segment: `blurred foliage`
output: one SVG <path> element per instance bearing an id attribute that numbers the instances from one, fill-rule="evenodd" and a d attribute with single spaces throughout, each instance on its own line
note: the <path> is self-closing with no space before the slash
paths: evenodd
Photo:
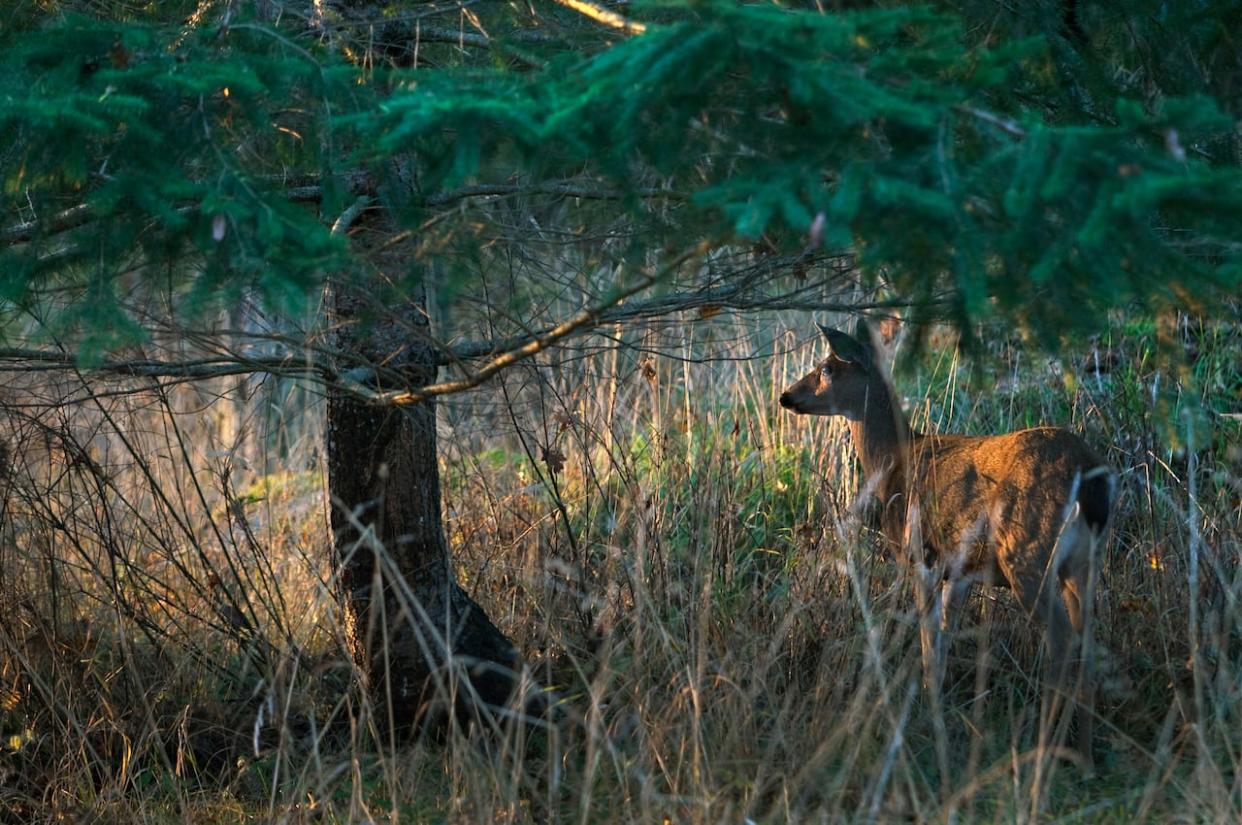
<path id="1" fill-rule="evenodd" d="M 634 261 L 655 249 L 759 242 L 790 253 L 818 245 L 854 252 L 865 274 L 916 304 L 915 316 L 952 318 L 967 333 L 973 320 L 999 317 L 1053 346 L 1062 333 L 1098 331 L 1108 307 L 1178 308 L 1209 315 L 1239 292 L 1242 230 L 1242 74 L 1231 22 L 1242 18 L 1238 2 L 1025 3 L 1008 10 L 989 3 L 850 3 L 845 11 L 818 11 L 815 5 L 662 0 L 627 7 L 647 33 L 626 38 L 557 7 L 546 20 L 503 3 L 479 3 L 459 45 L 431 38 L 422 51 L 398 47 L 421 18 L 381 4 L 351 3 L 318 18 L 301 5 L 205 3 L 187 17 L 184 5 L 56 4 L 18 6 L 0 37 L 0 68 L 9 82 L 0 102 L 0 211 L 6 217 L 0 300 L 59 328 L 85 330 L 95 351 L 141 336 L 141 325 L 122 310 L 136 279 L 173 283 L 190 313 L 250 285 L 277 311 L 297 311 L 329 272 L 350 271 L 357 255 L 329 225 L 355 199 L 359 174 L 374 182 L 381 202 L 406 226 L 418 226 L 437 193 L 465 184 L 575 180 L 629 193 L 607 205 L 614 217 L 647 220 L 632 249 Z M 367 8 L 387 27 L 380 47 L 349 35 Z M 666 206 L 652 222 L 652 187 L 670 192 Z"/>

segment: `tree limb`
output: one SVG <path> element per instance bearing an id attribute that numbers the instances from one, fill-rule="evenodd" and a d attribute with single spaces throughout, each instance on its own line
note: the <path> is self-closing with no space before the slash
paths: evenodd
<path id="1" fill-rule="evenodd" d="M 521 346 L 503 353 L 466 378 L 428 385 L 416 390 L 382 394 L 376 401 L 397 405 L 415 404 L 438 396 L 462 391 L 482 384 L 501 370 L 546 349 L 553 344 L 571 335 L 578 330 L 595 326 L 604 311 L 658 282 L 673 272 L 687 261 L 705 254 L 709 248 L 707 242 L 702 242 L 678 256 L 659 270 L 648 274 L 637 283 L 615 292 L 599 304 L 584 310 L 577 315 Z"/>
<path id="2" fill-rule="evenodd" d="M 552 182 L 529 185 L 499 184 L 483 184 L 470 186 L 431 195 L 426 198 L 425 203 L 430 206 L 439 206 L 473 197 L 521 194 L 545 194 L 593 200 L 620 200 L 631 195 L 647 198 L 666 198 L 677 201 L 686 200 L 686 194 L 674 190 L 655 188 L 637 188 L 629 192 L 609 189 L 601 189 L 564 182 Z"/>
<path id="3" fill-rule="evenodd" d="M 0 348 L 0 372 L 31 372 L 77 370 L 128 377 L 158 377 L 185 378 L 197 380 L 251 374 L 258 372 L 284 376 L 295 376 L 319 373 L 325 375 L 330 368 L 295 355 L 250 359 L 243 357 L 194 359 L 183 361 L 168 361 L 152 359 L 106 359 L 98 364 L 83 365 L 74 354 L 46 350 L 15 348 Z"/>
<path id="4" fill-rule="evenodd" d="M 91 211 L 88 204 L 82 203 L 55 214 L 46 220 L 35 219 L 11 225 L 0 230 L 0 241 L 7 245 L 13 245 L 28 242 L 41 232 L 54 234 L 72 229 L 87 223 L 91 218 Z"/>

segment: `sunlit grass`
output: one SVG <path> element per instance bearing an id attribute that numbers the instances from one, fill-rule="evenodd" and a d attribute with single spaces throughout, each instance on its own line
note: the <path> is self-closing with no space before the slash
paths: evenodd
<path id="1" fill-rule="evenodd" d="M 1079 430 L 1121 472 L 1124 490 L 1099 602 L 1096 636 L 1110 654 L 1099 703 L 1098 775 L 1088 780 L 1070 762 L 1058 763 L 1045 797 L 1032 801 L 1039 640 L 1007 592 L 977 593 L 954 641 L 944 707 L 938 716 L 921 687 L 913 593 L 902 569 L 877 553 L 852 501 L 859 482 L 843 424 L 783 414 L 773 401 L 781 386 L 810 367 L 818 345 L 761 360 L 691 363 L 620 356 L 607 371 L 591 360 L 522 369 L 505 378 L 514 416 L 471 408 L 486 393 L 445 404 L 441 436 L 445 527 L 460 580 L 519 647 L 536 681 L 558 696 L 558 721 L 490 732 L 451 730 L 385 751 L 341 636 L 312 410 L 279 425 L 293 452 L 275 466 L 241 462 L 176 405 L 115 404 L 125 440 L 87 411 L 24 421 L 7 435 L 17 459 L 6 489 L 0 636 L 0 816 L 42 822 L 66 817 L 126 821 L 706 822 L 1003 821 L 1064 817 L 1094 821 L 1234 821 L 1242 807 L 1238 711 L 1242 704 L 1237 422 L 1203 415 L 1149 356 L 1151 328 L 1133 323 L 1112 334 L 1106 374 L 1083 371 L 1089 352 L 1052 364 L 1001 338 L 976 370 L 938 351 L 897 374 L 917 427 L 984 433 L 1048 422 Z M 1208 406 L 1227 403 L 1239 345 L 1237 330 L 1196 337 L 1195 373 Z M 1192 500 L 1189 455 L 1167 435 L 1202 420 Z M 941 721 L 950 744 L 951 772 L 940 776 L 934 749 Z M 167 421 L 182 421 L 181 450 L 169 448 Z M 1202 630 L 1192 639 L 1187 616 L 1194 600 Z M 1189 579 L 1190 553 L 1199 553 L 1198 581 Z"/>

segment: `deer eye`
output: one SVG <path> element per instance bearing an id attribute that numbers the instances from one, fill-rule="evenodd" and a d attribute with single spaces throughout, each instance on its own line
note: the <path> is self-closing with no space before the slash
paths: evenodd
<path id="1" fill-rule="evenodd" d="M 826 377 L 831 377 L 834 372 L 834 366 L 831 364 L 824 364 L 821 368 L 821 373 Z"/>

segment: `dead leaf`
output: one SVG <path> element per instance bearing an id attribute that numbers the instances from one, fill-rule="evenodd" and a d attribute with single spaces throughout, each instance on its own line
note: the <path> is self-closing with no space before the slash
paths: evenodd
<path id="1" fill-rule="evenodd" d="M 699 317 L 704 320 L 708 320 L 720 314 L 722 310 L 721 305 L 711 304 L 700 306 L 698 313 Z"/>
<path id="2" fill-rule="evenodd" d="M 563 470 L 566 459 L 563 453 L 552 447 L 545 447 L 543 450 L 543 459 L 547 465 L 549 470 L 553 475 L 557 475 Z"/>
<path id="3" fill-rule="evenodd" d="M 645 379 L 654 385 L 657 377 L 657 373 L 654 360 L 650 355 L 644 355 L 639 362 L 639 367 Z"/>

